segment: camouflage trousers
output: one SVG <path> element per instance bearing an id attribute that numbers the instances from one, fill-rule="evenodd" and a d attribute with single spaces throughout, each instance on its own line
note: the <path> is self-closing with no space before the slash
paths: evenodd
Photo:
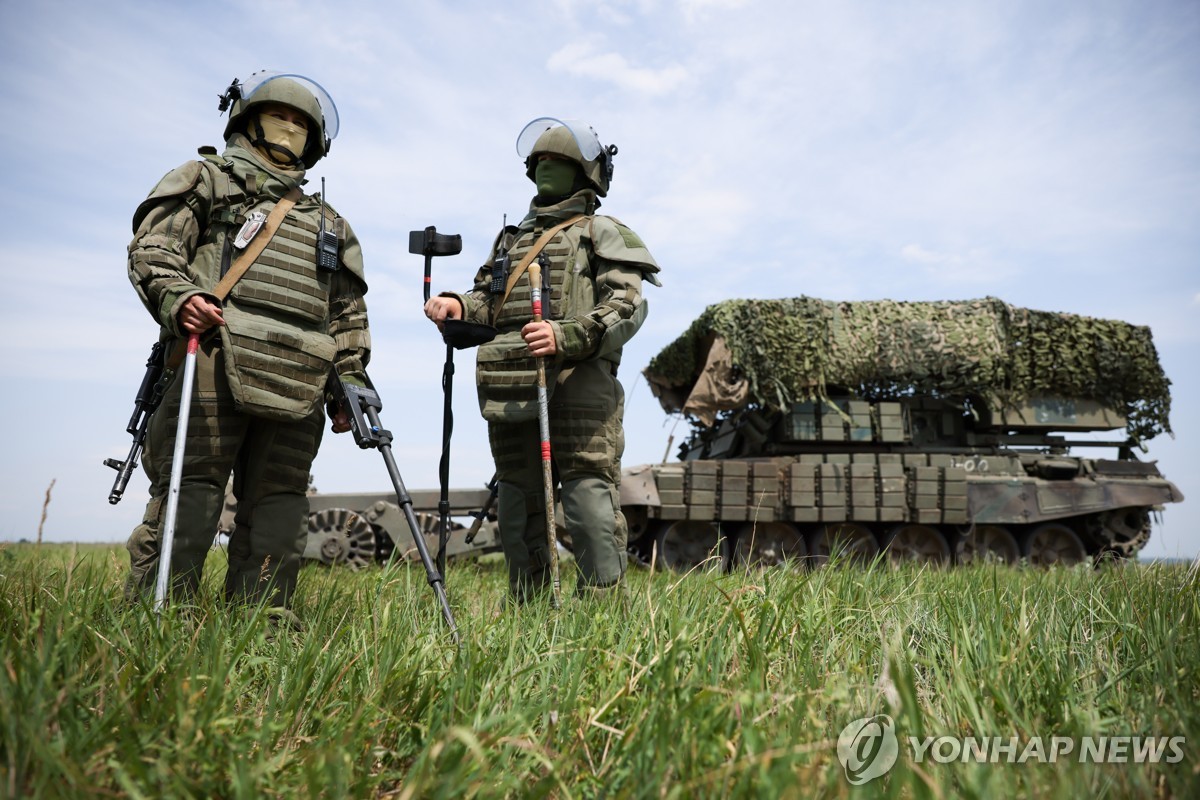
<path id="1" fill-rule="evenodd" d="M 579 573 L 578 589 L 581 594 L 620 584 L 626 571 L 627 525 L 619 505 L 619 485 L 624 442 L 623 423 L 624 393 L 608 362 L 588 360 L 560 373 L 549 407 L 549 417 L 554 480 L 559 489 L 565 525 Z M 489 439 L 498 479 L 497 510 L 499 533 L 509 572 L 510 589 L 515 600 L 525 601 L 545 588 L 550 580 L 539 423 L 534 420 L 516 423 L 489 422 Z"/>
<path id="2" fill-rule="evenodd" d="M 231 602 L 251 602 L 286 608 L 294 591 L 307 533 L 309 471 L 322 437 L 324 418 L 320 409 L 301 422 L 280 422 L 240 413 L 235 407 L 225 374 L 219 342 L 211 338 L 198 353 L 190 417 L 187 429 L 171 561 L 172 595 L 186 600 L 196 593 L 205 561 L 215 539 L 229 477 L 232 471 L 234 492 L 238 500 L 235 527 L 230 536 L 224 596 Z M 157 579 L 160 533 L 165 515 L 180 404 L 182 367 L 177 373 L 149 426 L 143 463 L 152 484 L 142 523 L 132 532 L 127 544 L 132 563 L 125 594 L 131 599 L 152 591 Z"/>

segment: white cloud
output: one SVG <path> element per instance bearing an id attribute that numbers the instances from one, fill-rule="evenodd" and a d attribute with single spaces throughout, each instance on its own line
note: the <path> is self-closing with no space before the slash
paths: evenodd
<path id="1" fill-rule="evenodd" d="M 563 72 L 574 75 L 612 83 L 623 89 L 651 96 L 663 95 L 676 89 L 688 79 L 688 73 L 683 67 L 672 63 L 657 69 L 633 66 L 622 54 L 615 52 L 600 52 L 592 42 L 581 41 L 568 44 L 551 55 L 546 64 L 551 72 Z"/>
<path id="2" fill-rule="evenodd" d="M 934 286 L 942 287 L 948 296 L 967 287 L 980 287 L 991 290 L 1014 273 L 1013 269 L 999 264 L 982 248 L 970 248 L 961 252 L 946 252 L 928 249 L 918 244 L 908 244 L 901 249 L 900 258 L 906 262 L 919 265 L 927 282 Z"/>
<path id="3" fill-rule="evenodd" d="M 679 0 L 679 4 L 685 18 L 688 22 L 693 24 L 704 21 L 713 12 L 736 10 L 743 8 L 747 5 L 748 0 Z"/>

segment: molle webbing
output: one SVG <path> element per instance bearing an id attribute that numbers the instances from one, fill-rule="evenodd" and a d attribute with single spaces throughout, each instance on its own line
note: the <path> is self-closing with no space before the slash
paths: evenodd
<path id="1" fill-rule="evenodd" d="M 476 378 L 482 414 L 489 421 L 517 421 L 537 417 L 537 362 L 521 338 L 520 329 L 533 319 L 528 271 L 521 268 L 518 281 L 509 280 L 510 292 L 500 303 L 494 321 L 501 334 L 492 341 L 480 346 L 477 353 Z M 573 234 L 572 226 L 587 217 L 579 215 L 537 236 L 531 231 L 521 235 L 510 251 L 511 256 L 527 266 L 540 251 L 546 255 L 551 265 L 542 272 L 549 275 L 549 288 L 543 290 L 543 308 L 552 309 L 554 320 L 571 315 L 566 303 L 594 303 L 593 292 L 570 287 L 576 263 L 585 256 L 579 253 L 580 237 Z M 548 388 L 553 389 L 560 365 L 553 361 L 546 364 Z M 579 297 L 568 297 L 577 292 Z"/>
<path id="2" fill-rule="evenodd" d="M 231 333 L 230 340 L 237 353 L 237 362 L 240 369 L 240 382 L 243 388 L 287 397 L 296 395 L 298 388 L 312 384 L 314 374 L 327 375 L 329 360 L 300 350 L 294 337 L 285 333 L 271 332 L 256 332 L 259 338 Z"/>
<path id="3" fill-rule="evenodd" d="M 296 316 L 308 323 L 321 323 L 328 313 L 328 274 L 320 274 L 314 258 L 318 226 L 309 220 L 291 214 L 285 219 L 278 232 L 242 279 L 232 290 L 231 297 L 242 305 L 266 308 L 285 316 Z"/>
<path id="4" fill-rule="evenodd" d="M 293 189 L 276 203 L 266 220 L 263 228 L 240 255 L 229 270 L 213 290 L 214 294 L 222 303 L 236 283 L 255 262 L 258 257 L 268 246 L 283 224 L 288 213 L 303 195 L 298 187 Z"/>
<path id="5" fill-rule="evenodd" d="M 212 293 L 219 302 L 223 302 L 242 276 L 246 273 L 272 241 L 285 220 L 288 213 L 303 195 L 297 186 L 290 191 L 276 203 L 258 234 L 250 243 L 215 287 Z M 169 369 L 174 370 L 182 363 L 186 347 L 175 347 L 167 365 Z"/>
<path id="6" fill-rule="evenodd" d="M 528 267 L 543 249 L 547 250 L 547 254 L 553 261 L 555 253 L 559 251 L 559 255 L 569 252 L 570 248 L 560 244 L 559 248 L 547 249 L 550 242 L 557 234 L 583 219 L 586 215 L 578 214 L 546 230 L 535 240 L 530 240 L 523 246 L 515 246 L 509 255 L 518 261 L 507 280 L 504 294 L 494 301 L 492 312 L 493 324 L 499 327 L 500 320 L 505 316 L 504 309 L 510 296 L 515 291 L 519 291 L 518 287 L 525 286 L 525 294 L 524 303 L 514 303 L 521 308 L 529 307 L 528 281 L 520 280 Z M 532 319 L 531 309 L 528 317 L 525 321 Z"/>
<path id="7" fill-rule="evenodd" d="M 522 234 L 509 253 L 519 263 L 510 276 L 505 295 L 493 309 L 494 325 L 502 330 L 520 327 L 532 320 L 531 294 L 528 277 L 522 275 L 540 252 L 544 252 L 550 262 L 548 279 L 549 291 L 543 293 L 543 305 L 550 310 L 545 313 L 545 319 L 561 318 L 561 310 L 555 301 L 563 298 L 563 289 L 574 248 L 568 236 L 557 235 L 585 217 L 580 215 L 548 230 L 535 240 L 531 233 Z"/>
<path id="8" fill-rule="evenodd" d="M 536 362 L 534 357 L 521 355 L 506 361 L 492 361 L 478 364 L 477 369 L 486 376 L 487 393 L 489 398 L 501 403 L 526 403 L 536 399 Z M 518 350 L 523 343 L 516 345 Z"/>
<path id="9" fill-rule="evenodd" d="M 270 418 L 298 420 L 317 409 L 329 371 L 337 354 L 337 345 L 327 329 L 330 288 L 334 273 L 318 268 L 315 258 L 320 211 L 313 205 L 289 214 L 245 275 L 233 288 L 226 306 L 227 325 L 222 330 L 226 340 L 226 365 L 232 391 L 242 411 Z"/>

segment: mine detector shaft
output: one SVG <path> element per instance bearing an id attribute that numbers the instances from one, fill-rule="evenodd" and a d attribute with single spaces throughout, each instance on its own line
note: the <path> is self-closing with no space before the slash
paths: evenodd
<path id="1" fill-rule="evenodd" d="M 865 561 L 882 552 L 892 560 L 963 563 L 980 559 L 1048 565 L 1133 557 L 1150 537 L 1152 516 L 1184 495 L 1149 462 L 1134 457 L 1147 439 L 1166 430 L 1170 398 L 1148 328 L 1106 320 L 1016 308 L 996 300 L 926 303 L 871 301 L 836 303 L 805 297 L 771 301 L 730 301 L 709 307 L 684 335 L 658 354 L 644 373 L 665 410 L 685 413 L 695 424 L 677 462 L 627 468 L 621 484 L 621 504 L 630 526 L 631 550 L 685 570 L 700 564 L 823 562 L 834 552 Z M 1115 457 L 1082 457 L 1080 449 L 1115 451 Z"/>
<path id="2" fill-rule="evenodd" d="M 475 347 L 492 339 L 497 333 L 491 326 L 446 319 L 442 333 L 446 354 L 442 378 L 443 399 L 442 446 L 439 467 L 439 490 L 389 493 L 310 494 L 309 532 L 304 558 L 328 564 L 346 564 L 355 569 L 396 557 L 425 559 L 426 552 L 437 552 L 436 573 L 444 577 L 447 557 L 500 551 L 495 522 L 488 519 L 495 500 L 495 478 L 486 488 L 475 492 L 449 489 L 450 443 L 453 428 L 452 395 L 455 350 Z M 461 253 L 461 236 L 439 233 L 433 225 L 410 233 L 409 252 L 424 257 L 424 301 L 429 301 L 432 259 Z M 368 412 L 377 406 L 377 398 L 352 387 L 345 387 Z M 360 447 L 372 446 L 371 437 L 358 434 L 360 425 L 369 432 L 371 425 L 352 417 L 351 421 Z M 451 536 L 464 528 L 452 521 L 455 516 L 475 518 L 466 536 Z"/>
<path id="3" fill-rule="evenodd" d="M 419 558 L 426 572 L 429 584 L 434 591 L 447 626 L 456 644 L 460 642 L 456 623 L 446 595 L 444 577 L 435 564 L 426 543 L 409 494 L 401 476 L 392 451 L 392 433 L 383 427 L 379 415 L 383 405 L 369 378 L 365 387 L 348 383 L 336 375 L 331 375 L 329 385 L 333 395 L 332 405 L 346 412 L 356 444 L 363 449 L 375 449 L 382 455 L 395 491 L 396 504 L 408 527 Z"/>

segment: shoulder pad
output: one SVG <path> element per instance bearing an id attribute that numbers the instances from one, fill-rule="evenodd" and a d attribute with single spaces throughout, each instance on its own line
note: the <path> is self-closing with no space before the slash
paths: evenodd
<path id="1" fill-rule="evenodd" d="M 361 282 L 365 293 L 367 284 L 365 276 L 361 245 L 347 219 L 338 215 L 334 220 L 333 229 L 337 235 L 340 242 L 340 255 L 343 266 Z"/>
<path id="2" fill-rule="evenodd" d="M 320 194 L 304 194 L 296 204 L 296 210 L 312 214 L 317 224 L 319 224 L 321 214 L 325 217 L 327 224 L 331 223 L 336 219 L 340 218 L 339 214 L 331 204 L 323 201 Z"/>
<path id="3" fill-rule="evenodd" d="M 139 205 L 134 214 L 132 227 L 135 233 L 151 207 L 164 199 L 181 196 L 191 191 L 199 182 L 204 170 L 202 162 L 190 161 L 170 172 L 160 180 L 144 201 Z"/>
<path id="4" fill-rule="evenodd" d="M 203 171 L 202 163 L 197 161 L 189 161 L 165 175 L 148 195 L 147 199 L 177 196 L 190 190 L 197 184 Z"/>
<path id="5" fill-rule="evenodd" d="M 639 266 L 643 272 L 653 283 L 657 284 L 657 279 L 650 277 L 659 271 L 658 265 L 638 235 L 614 217 L 599 215 L 592 218 L 591 229 L 591 237 L 594 251 L 598 256 L 610 260 Z"/>

